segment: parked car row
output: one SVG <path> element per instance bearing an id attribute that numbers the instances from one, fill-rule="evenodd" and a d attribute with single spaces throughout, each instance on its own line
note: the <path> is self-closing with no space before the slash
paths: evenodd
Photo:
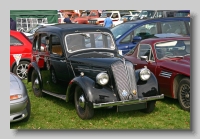
<path id="1" fill-rule="evenodd" d="M 148 19 L 138 20 L 126 22 L 117 26 L 112 28 L 111 31 L 113 33 L 116 44 L 122 55 L 126 54 L 127 53 L 136 46 L 139 41 L 149 38 L 154 37 L 155 34 L 168 33 L 173 33 L 177 34 L 190 36 L 190 18 L 188 17 L 175 17 L 169 18 L 160 18 Z"/>
<path id="2" fill-rule="evenodd" d="M 96 21 L 92 24 L 53 24 L 41 26 L 34 30 L 31 39 L 22 32 L 14 31 L 10 31 L 10 71 L 14 73 L 10 75 L 10 79 L 13 90 L 10 90 L 10 103 L 12 106 L 12 110 L 9 121 L 13 122 L 22 120 L 27 121 L 30 115 L 30 101 L 27 93 L 20 81 L 24 79 L 32 83 L 32 88 L 33 92 L 36 97 L 42 97 L 46 94 L 59 98 L 67 102 L 74 101 L 77 114 L 81 119 L 91 119 L 94 115 L 94 109 L 99 108 L 108 108 L 113 107 L 119 112 L 123 111 L 138 110 L 149 113 L 153 111 L 155 107 L 156 101 L 164 98 L 164 96 L 179 100 L 180 105 L 183 110 L 190 111 L 190 17 L 161 18 L 144 19 L 128 21 L 109 29 L 102 26 L 98 26 Z M 17 101 L 23 102 L 18 108 L 14 106 Z M 24 93 L 19 93 L 20 88 Z"/>

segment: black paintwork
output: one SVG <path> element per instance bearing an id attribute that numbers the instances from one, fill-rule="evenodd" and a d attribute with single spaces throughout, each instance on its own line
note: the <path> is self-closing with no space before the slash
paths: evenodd
<path id="1" fill-rule="evenodd" d="M 41 88 L 42 90 L 61 95 L 66 95 L 66 101 L 69 101 L 72 97 L 74 93 L 76 84 L 78 85 L 83 89 L 86 101 L 96 103 L 103 103 L 108 102 L 121 101 L 117 91 L 111 68 L 112 64 L 118 61 L 123 61 L 123 57 L 118 54 L 117 47 L 113 50 L 104 50 L 100 49 L 90 50 L 84 50 L 80 52 L 72 53 L 68 53 L 65 47 L 63 47 L 64 56 L 56 56 L 51 54 L 47 55 L 47 60 L 44 64 L 44 68 L 39 68 L 36 62 L 32 60 L 32 62 L 29 66 L 28 73 L 28 82 L 32 81 L 31 80 L 31 75 L 34 68 L 37 71 Z M 109 29 L 102 27 L 93 25 L 67 24 L 61 24 L 63 25 L 46 26 L 41 28 L 36 31 L 34 39 L 36 39 L 39 34 L 44 32 L 51 36 L 51 33 L 57 34 L 63 41 L 66 34 L 81 32 L 106 32 L 112 34 Z M 139 70 L 134 72 L 136 76 L 138 96 L 139 98 L 146 97 L 159 94 L 158 93 L 157 81 L 153 73 L 151 77 L 148 81 L 144 82 L 139 79 Z M 96 75 L 101 72 L 107 72 L 109 76 L 109 82 L 106 86 L 101 86 L 96 84 Z M 65 46 L 65 42 L 62 41 L 60 45 Z M 83 71 L 84 76 L 79 75 Z M 42 54 L 41 52 L 37 54 Z"/>

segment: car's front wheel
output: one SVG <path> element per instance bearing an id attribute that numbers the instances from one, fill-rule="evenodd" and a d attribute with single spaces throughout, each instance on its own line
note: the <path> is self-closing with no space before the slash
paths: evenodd
<path id="1" fill-rule="evenodd" d="M 22 78 L 22 80 L 27 78 L 27 71 L 29 63 L 30 62 L 24 61 L 20 61 L 18 65 L 16 64 L 13 69 L 13 73 L 15 73 L 21 80 Z"/>
<path id="2" fill-rule="evenodd" d="M 156 101 L 151 101 L 147 102 L 147 107 L 146 108 L 142 110 L 142 112 L 147 113 L 151 113 L 155 108 Z"/>
<path id="3" fill-rule="evenodd" d="M 178 92 L 177 96 L 178 94 L 178 100 L 182 109 L 188 111 L 190 111 L 190 80 L 189 78 L 185 78 L 181 80 L 179 84 Z"/>
<path id="4" fill-rule="evenodd" d="M 91 103 L 87 102 L 84 95 L 83 91 L 78 85 L 75 90 L 75 93 L 74 98 L 76 111 L 79 117 L 84 120 L 84 119 L 88 119 L 92 118 L 94 114 L 94 110 Z"/>
<path id="5" fill-rule="evenodd" d="M 44 96 L 44 93 L 43 93 L 39 83 L 39 80 L 37 72 L 34 70 L 33 69 L 31 80 L 32 84 L 32 88 L 33 92 L 36 97 L 40 97 Z"/>

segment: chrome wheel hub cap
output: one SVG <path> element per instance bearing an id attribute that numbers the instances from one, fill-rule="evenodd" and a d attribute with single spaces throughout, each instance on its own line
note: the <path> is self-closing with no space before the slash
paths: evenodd
<path id="1" fill-rule="evenodd" d="M 79 106 L 82 108 L 84 108 L 85 104 L 85 100 L 83 95 L 82 94 L 79 98 Z"/>
<path id="2" fill-rule="evenodd" d="M 27 73 L 28 65 L 26 64 L 22 64 L 18 66 L 16 70 L 17 75 L 22 79 L 26 79 L 27 77 Z"/>
<path id="3" fill-rule="evenodd" d="M 184 106 L 184 107 L 189 108 L 190 106 L 190 86 L 186 84 L 182 86 L 181 91 L 181 100 Z"/>
<path id="4" fill-rule="evenodd" d="M 38 90 L 39 88 L 39 82 L 37 77 L 34 82 L 34 88 Z"/>

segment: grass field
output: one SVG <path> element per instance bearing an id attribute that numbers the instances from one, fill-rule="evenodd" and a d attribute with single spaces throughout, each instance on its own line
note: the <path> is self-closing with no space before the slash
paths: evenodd
<path id="1" fill-rule="evenodd" d="M 191 128 L 190 121 L 191 123 L 190 116 L 190 112 L 184 111 L 180 108 L 178 101 L 170 98 L 166 98 L 166 97 L 162 100 L 157 101 L 155 110 L 152 113 L 148 114 L 138 111 L 121 112 L 119 113 L 114 109 L 95 109 L 93 118 L 89 120 L 84 120 L 80 119 L 76 113 L 75 108 L 73 103 L 67 103 L 63 100 L 49 96 L 48 95 L 44 97 L 40 98 L 35 97 L 32 91 L 31 87 L 31 83 L 27 84 L 25 80 L 24 82 L 27 88 L 31 103 L 31 114 L 30 118 L 28 122 L 18 122 L 10 124 L 10 129 L 67 129 L 67 130 L 71 129 L 75 130 L 76 129 L 110 129 L 141 130 L 146 129 L 144 130 L 156 129 L 185 130 L 190 130 Z"/>

